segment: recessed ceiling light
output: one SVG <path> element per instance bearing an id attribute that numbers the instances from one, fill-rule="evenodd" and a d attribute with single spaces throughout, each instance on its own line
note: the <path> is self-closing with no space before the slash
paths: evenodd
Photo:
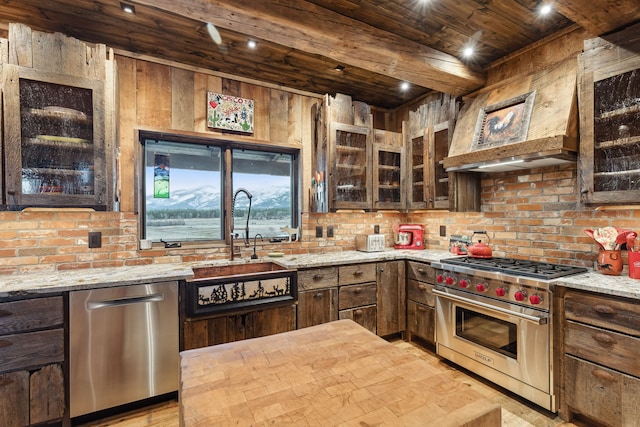
<path id="1" fill-rule="evenodd" d="M 474 48 L 469 46 L 467 47 L 465 47 L 463 51 L 463 56 L 466 58 L 471 58 L 474 54 Z"/>
<path id="2" fill-rule="evenodd" d="M 123 11 L 126 13 L 133 14 L 135 14 L 135 7 L 132 5 L 127 4 L 123 3 L 120 3 L 121 9 Z"/>
<path id="3" fill-rule="evenodd" d="M 250 49 L 254 49 L 256 48 L 258 43 L 254 40 L 248 40 L 247 45 Z"/>
<path id="4" fill-rule="evenodd" d="M 410 84 L 407 82 L 402 82 L 400 85 L 400 89 L 403 91 L 406 91 L 410 88 Z"/>
<path id="5" fill-rule="evenodd" d="M 552 10 L 553 8 L 551 4 L 549 3 L 542 3 L 539 9 L 539 14 L 542 16 L 548 15 Z"/>
<path id="6" fill-rule="evenodd" d="M 334 69 L 335 71 L 339 72 L 343 72 L 345 70 L 345 66 L 341 65 L 336 65 Z"/>

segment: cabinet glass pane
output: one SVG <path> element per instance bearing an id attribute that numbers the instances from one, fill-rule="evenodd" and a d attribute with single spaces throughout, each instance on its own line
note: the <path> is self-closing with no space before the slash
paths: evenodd
<path id="1" fill-rule="evenodd" d="M 22 194 L 49 193 L 47 194 L 94 194 L 94 162 L 93 107 L 92 90 L 25 79 L 19 79 L 21 126 Z"/>
<path id="2" fill-rule="evenodd" d="M 412 155 L 411 164 L 412 182 L 411 180 L 412 185 L 411 192 L 412 202 L 419 202 L 425 200 L 424 187 L 424 140 L 422 136 L 412 139 L 411 143 L 412 145 L 411 151 Z"/>
<path id="3" fill-rule="evenodd" d="M 449 196 L 448 195 L 449 186 L 448 185 L 448 174 L 445 170 L 443 164 L 443 159 L 447 157 L 449 148 L 448 143 L 448 129 L 435 133 L 434 150 L 435 157 L 434 160 L 435 182 L 435 201 L 447 201 Z"/>
<path id="4" fill-rule="evenodd" d="M 336 132 L 336 163 L 335 167 L 336 197 L 336 202 L 367 202 L 367 163 L 368 165 L 366 142 L 367 136 L 364 134 L 338 130 Z"/>
<path id="5" fill-rule="evenodd" d="M 398 152 L 393 152 L 380 150 L 378 156 L 378 163 L 377 167 L 378 171 L 378 201 L 383 202 L 400 202 L 400 174 L 401 154 Z"/>
<path id="6" fill-rule="evenodd" d="M 635 70 L 595 82 L 594 89 L 594 191 L 615 191 L 640 190 L 640 70 Z"/>

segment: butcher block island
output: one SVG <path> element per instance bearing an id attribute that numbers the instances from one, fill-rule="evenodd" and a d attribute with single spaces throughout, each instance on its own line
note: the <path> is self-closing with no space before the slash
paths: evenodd
<path id="1" fill-rule="evenodd" d="M 501 409 L 478 392 L 434 369 L 424 360 L 397 347 L 350 320 L 339 320 L 290 332 L 187 351 L 180 353 L 180 425 L 184 427 L 219 425 L 344 425 L 467 426 L 484 427 L 501 425 Z"/>

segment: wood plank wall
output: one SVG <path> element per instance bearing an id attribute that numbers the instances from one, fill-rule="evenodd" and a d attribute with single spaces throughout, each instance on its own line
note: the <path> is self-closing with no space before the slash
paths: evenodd
<path id="1" fill-rule="evenodd" d="M 310 157 L 305 155 L 304 147 L 310 147 L 312 137 L 311 114 L 312 106 L 321 102 L 321 97 L 308 96 L 210 74 L 205 70 L 196 70 L 182 67 L 178 64 L 167 64 L 118 55 L 117 60 L 118 65 L 119 133 L 119 171 L 121 190 L 120 210 L 138 212 L 137 192 L 140 163 L 140 147 L 136 131 L 145 130 L 210 138 L 218 138 L 267 145 L 300 148 L 302 152 L 301 170 L 310 165 Z M 254 99 L 254 132 L 250 135 L 227 134 L 207 128 L 206 119 L 207 91 Z M 310 178 L 303 174 L 302 190 L 310 186 Z M 308 206 L 308 195 L 303 191 L 302 210 Z"/>

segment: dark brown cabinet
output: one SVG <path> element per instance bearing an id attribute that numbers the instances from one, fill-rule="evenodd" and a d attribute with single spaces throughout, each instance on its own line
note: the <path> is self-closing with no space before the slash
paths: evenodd
<path id="1" fill-rule="evenodd" d="M 638 51 L 640 44 L 635 36 L 640 29 L 640 25 L 635 25 L 604 40 L 599 38 L 585 41 L 585 50 L 580 56 L 578 71 L 580 122 L 580 154 L 581 192 L 586 203 L 638 203 L 640 196 L 640 58 Z"/>
<path id="2" fill-rule="evenodd" d="M 63 369 L 64 359 L 64 317 L 63 298 L 59 296 L 0 303 L 0 420 L 3 420 L 3 426 L 23 426 L 60 421 L 65 413 L 65 394 Z"/>
<path id="3" fill-rule="evenodd" d="M 329 322 L 338 319 L 338 267 L 328 267 L 303 270 L 299 270 L 297 279 L 298 287 L 297 324 L 298 329 Z"/>
<path id="4" fill-rule="evenodd" d="M 564 382 L 561 412 L 569 420 L 574 412 L 603 424 L 613 426 L 635 426 L 640 418 L 640 409 L 635 401 L 640 392 L 640 312 L 636 301 L 615 297 L 566 289 L 563 296 L 564 318 L 562 325 L 563 364 Z"/>
<path id="5" fill-rule="evenodd" d="M 399 333 L 404 332 L 406 328 L 406 287 L 405 260 L 400 261 L 390 261 L 377 263 L 377 334 L 380 336 L 386 336 Z"/>
<path id="6" fill-rule="evenodd" d="M 208 318 L 186 319 L 183 323 L 181 350 L 187 350 L 264 336 L 290 331 L 296 329 L 296 309 L 295 305 L 281 307 L 262 309 L 239 314 L 233 314 Z"/>
<path id="7" fill-rule="evenodd" d="M 376 271 L 376 264 L 372 263 L 370 264 L 361 264 L 342 266 L 338 268 L 339 285 L 338 294 L 339 319 L 349 319 L 353 320 L 374 333 L 377 333 L 377 294 Z"/>
<path id="8" fill-rule="evenodd" d="M 406 208 L 405 174 L 405 150 L 402 144 L 402 134 L 398 133 L 379 130 L 374 130 L 373 159 L 372 163 L 373 177 L 373 209 L 402 209 Z"/>
<path id="9" fill-rule="evenodd" d="M 429 264 L 411 261 L 407 261 L 407 297 L 408 301 L 407 312 L 407 339 L 410 341 L 416 336 L 424 340 L 430 344 L 435 344 L 435 298 L 433 294 L 435 279 L 435 271 Z"/>

